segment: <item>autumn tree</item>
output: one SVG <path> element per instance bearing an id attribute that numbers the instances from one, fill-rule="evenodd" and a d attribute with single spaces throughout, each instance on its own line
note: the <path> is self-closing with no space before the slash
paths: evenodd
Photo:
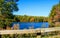
<path id="1" fill-rule="evenodd" d="M 58 23 L 60 19 L 60 3 L 58 4 L 57 4 L 53 6 L 50 14 L 49 15 L 49 22 L 51 27 L 54 27 L 57 21 Z"/>

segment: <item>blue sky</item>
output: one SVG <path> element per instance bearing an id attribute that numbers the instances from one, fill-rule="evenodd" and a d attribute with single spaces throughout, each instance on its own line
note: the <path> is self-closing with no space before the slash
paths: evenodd
<path id="1" fill-rule="evenodd" d="M 19 0 L 18 5 L 19 10 L 18 11 L 13 13 L 15 15 L 23 15 L 36 16 L 48 16 L 50 12 L 53 5 L 58 4 L 59 0 Z"/>

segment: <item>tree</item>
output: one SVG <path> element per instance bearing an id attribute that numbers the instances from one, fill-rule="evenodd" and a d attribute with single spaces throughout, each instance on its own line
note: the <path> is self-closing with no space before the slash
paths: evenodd
<path id="1" fill-rule="evenodd" d="M 2 19 L 2 20 L 0 20 L 0 25 L 1 27 L 5 27 L 7 25 L 9 26 L 11 22 L 14 22 L 12 21 L 14 19 L 14 16 L 13 13 L 14 11 L 18 11 L 17 3 L 16 2 L 18 2 L 18 0 L 0 0 L 0 16 L 2 17 L 0 19 Z M 11 20 L 10 19 L 11 19 Z M 10 20 L 10 21 L 9 20 Z"/>
<path id="2" fill-rule="evenodd" d="M 4 15 L 5 17 L 9 17 L 10 18 L 13 17 L 13 15 L 12 12 L 14 12 L 14 11 L 18 11 L 18 8 L 17 8 L 17 3 L 16 3 L 18 0 L 0 0 L 0 14 Z M 12 16 L 10 17 L 10 16 Z"/>
<path id="3" fill-rule="evenodd" d="M 57 4 L 53 6 L 50 14 L 49 15 L 49 22 L 52 27 L 55 26 L 57 20 L 57 23 L 60 17 L 60 3 L 58 4 Z"/>

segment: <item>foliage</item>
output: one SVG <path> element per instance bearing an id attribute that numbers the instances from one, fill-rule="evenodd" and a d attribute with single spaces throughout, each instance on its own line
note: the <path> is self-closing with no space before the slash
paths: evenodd
<path id="1" fill-rule="evenodd" d="M 15 20 L 20 22 L 48 22 L 48 17 L 38 16 L 26 16 L 28 15 L 24 16 L 26 15 L 22 16 L 18 16 L 18 15 L 14 17 Z M 16 19 L 17 19 L 18 20 L 16 20 Z"/>
<path id="2" fill-rule="evenodd" d="M 31 34 L 10 34 L 12 35 L 8 34 L 7 35 L 5 34 L 6 35 L 2 34 L 4 35 L 0 36 L 2 38 L 36 38 L 36 36 L 34 35 L 31 36 Z"/>
<path id="3" fill-rule="evenodd" d="M 60 17 L 59 13 L 60 15 L 60 3 L 58 4 L 57 4 L 53 6 L 51 11 L 49 15 L 49 20 L 48 20 L 50 24 L 51 27 L 54 27 L 56 25 L 54 23 L 57 21 L 59 21 Z"/>
<path id="4" fill-rule="evenodd" d="M 18 11 L 17 3 L 15 3 L 19 0 L 0 0 L 0 29 L 1 27 L 4 28 L 7 26 L 11 26 L 10 25 L 14 20 L 14 16 L 12 12 L 17 11 Z"/>
<path id="5" fill-rule="evenodd" d="M 6 18 L 13 18 L 13 16 L 12 12 L 14 11 L 18 11 L 17 5 L 16 1 L 18 0 L 0 0 L 0 14 L 1 14 Z"/>

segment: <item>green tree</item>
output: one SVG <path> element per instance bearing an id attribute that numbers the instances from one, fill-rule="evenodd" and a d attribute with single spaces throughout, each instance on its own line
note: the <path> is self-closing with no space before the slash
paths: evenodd
<path id="1" fill-rule="evenodd" d="M 6 17 L 9 18 L 13 18 L 13 16 L 12 12 L 14 11 L 18 11 L 17 2 L 16 4 L 17 0 L 1 0 L 0 3 L 0 13 Z"/>
<path id="2" fill-rule="evenodd" d="M 6 25 L 10 26 L 8 25 L 11 24 L 9 23 L 13 21 L 9 20 L 11 21 L 9 22 L 10 21 L 6 19 L 9 19 L 13 19 L 14 17 L 13 13 L 14 11 L 18 11 L 17 3 L 15 3 L 19 1 L 17 0 L 0 0 L 0 14 L 1 18 L 0 19 L 4 19 L 0 21 L 0 26 L 3 27 Z"/>

